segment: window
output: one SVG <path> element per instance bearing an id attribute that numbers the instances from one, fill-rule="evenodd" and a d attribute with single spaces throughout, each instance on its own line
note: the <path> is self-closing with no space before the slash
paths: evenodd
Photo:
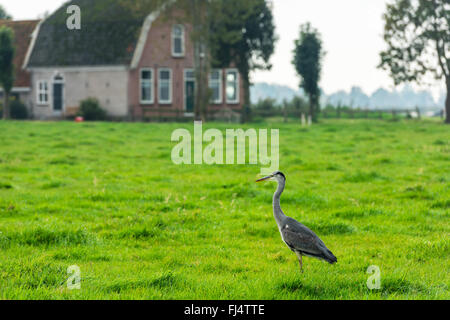
<path id="1" fill-rule="evenodd" d="M 185 34 L 184 27 L 181 25 L 174 25 L 172 31 L 172 56 L 177 57 L 183 57 L 185 53 Z"/>
<path id="2" fill-rule="evenodd" d="M 48 82 L 44 81 L 40 81 L 38 82 L 37 99 L 37 103 L 43 105 L 48 104 L 49 100 L 49 93 L 48 86 Z"/>
<path id="3" fill-rule="evenodd" d="M 220 70 L 212 70 L 210 74 L 209 81 L 209 87 L 212 91 L 211 102 L 215 104 L 221 104 L 222 102 L 222 71 Z"/>
<path id="4" fill-rule="evenodd" d="M 154 102 L 154 92 L 153 70 L 151 69 L 141 69 L 140 76 L 140 100 L 141 104 L 153 104 Z"/>
<path id="5" fill-rule="evenodd" d="M 234 69 L 229 69 L 231 70 L 227 70 L 226 77 L 226 99 L 227 103 L 235 104 L 239 103 L 239 78 L 238 71 Z"/>
<path id="6" fill-rule="evenodd" d="M 158 81 L 158 95 L 159 103 L 162 104 L 171 104 L 172 102 L 172 70 L 170 69 L 159 69 L 158 72 L 159 76 Z"/>
<path id="7" fill-rule="evenodd" d="M 185 80 L 188 81 L 196 81 L 195 72 L 193 69 L 185 69 Z"/>

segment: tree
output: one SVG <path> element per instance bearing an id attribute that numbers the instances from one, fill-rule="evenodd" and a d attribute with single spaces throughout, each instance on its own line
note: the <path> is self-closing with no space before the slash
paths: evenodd
<path id="1" fill-rule="evenodd" d="M 0 5 L 0 20 L 10 20 L 12 19 L 11 15 L 9 15 L 3 7 L 4 6 Z"/>
<path id="2" fill-rule="evenodd" d="M 216 0 L 211 2 L 212 8 L 210 15 L 211 26 L 209 44 L 213 67 L 222 68 L 233 65 L 238 69 L 242 79 L 244 90 L 244 122 L 250 108 L 250 72 L 254 70 L 271 70 L 270 58 L 274 52 L 276 39 L 274 21 L 270 3 L 265 0 Z"/>
<path id="3" fill-rule="evenodd" d="M 193 27 L 193 31 L 191 36 L 194 48 L 194 67 L 196 80 L 195 93 L 195 103 L 194 112 L 196 120 L 206 121 L 206 116 L 210 95 L 208 88 L 208 78 L 210 67 L 209 42 L 209 36 L 210 0 L 178 0 L 178 5 L 184 5 L 185 11 L 190 19 Z"/>
<path id="4" fill-rule="evenodd" d="M 379 67 L 389 71 L 396 85 L 405 82 L 414 82 L 421 83 L 427 75 L 432 75 L 437 79 L 445 79 L 447 91 L 446 106 L 446 123 L 450 125 L 450 4 L 448 0 L 396 0 L 392 4 L 388 4 L 384 19 L 385 23 L 384 34 L 384 39 L 387 44 L 388 48 L 380 54 L 381 60 Z"/>
<path id="5" fill-rule="evenodd" d="M 3 119 L 9 119 L 10 115 L 9 104 L 9 96 L 13 86 L 14 82 L 14 67 L 13 63 L 14 55 L 15 51 L 13 43 L 13 37 L 14 37 L 12 29 L 4 27 L 0 27 L 0 86 L 3 87 L 4 96 L 3 111 Z"/>
<path id="6" fill-rule="evenodd" d="M 321 75 L 323 53 L 321 36 L 317 30 L 312 27 L 310 23 L 306 23 L 300 27 L 300 32 L 299 39 L 295 40 L 294 57 L 292 63 L 301 79 L 300 86 L 308 97 L 310 108 L 309 113 L 315 123 L 317 119 L 320 108 L 319 104 L 321 91 L 320 92 L 319 83 Z"/>

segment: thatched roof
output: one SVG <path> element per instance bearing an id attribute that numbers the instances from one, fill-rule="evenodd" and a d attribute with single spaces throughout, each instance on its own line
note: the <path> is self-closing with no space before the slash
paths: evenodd
<path id="1" fill-rule="evenodd" d="M 151 9 L 154 1 L 156 7 L 156 1 L 148 0 L 73 0 L 64 4 L 41 24 L 38 35 L 27 67 L 83 66 L 93 66 L 130 65 L 145 19 L 155 8 Z M 68 17 L 67 10 L 68 5 L 78 5 L 81 10 L 81 30 L 69 30 L 65 24 Z"/>

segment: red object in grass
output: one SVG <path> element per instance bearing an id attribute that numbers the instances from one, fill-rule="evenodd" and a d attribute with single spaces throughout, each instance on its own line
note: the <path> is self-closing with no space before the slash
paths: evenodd
<path id="1" fill-rule="evenodd" d="M 82 117 L 76 117 L 75 120 L 75 122 L 79 123 L 84 122 L 84 118 Z"/>

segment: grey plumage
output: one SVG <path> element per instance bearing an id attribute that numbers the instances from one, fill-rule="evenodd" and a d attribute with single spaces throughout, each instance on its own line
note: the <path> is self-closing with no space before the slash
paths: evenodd
<path id="1" fill-rule="evenodd" d="M 283 240 L 293 252 L 299 253 L 304 256 L 312 257 L 324 260 L 332 264 L 338 261 L 336 258 L 319 237 L 315 233 L 305 226 L 293 219 L 289 217 L 285 219 L 283 228 L 280 230 Z"/>
<path id="2" fill-rule="evenodd" d="M 297 256 L 299 260 L 301 271 L 303 266 L 302 257 L 304 256 L 311 257 L 323 260 L 331 264 L 336 263 L 337 259 L 320 238 L 311 230 L 296 220 L 285 215 L 282 210 L 280 204 L 280 197 L 284 190 L 286 179 L 284 174 L 278 171 L 269 176 L 259 180 L 257 182 L 268 180 L 274 180 L 278 182 L 278 186 L 273 198 L 273 209 L 274 217 L 283 240 L 286 244 Z"/>

